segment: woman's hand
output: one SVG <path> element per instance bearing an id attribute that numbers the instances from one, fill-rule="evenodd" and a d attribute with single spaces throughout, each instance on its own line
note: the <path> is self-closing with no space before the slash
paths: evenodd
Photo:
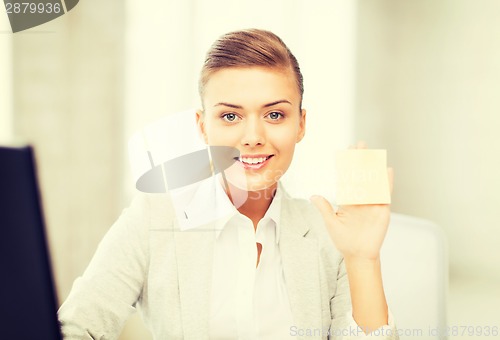
<path id="1" fill-rule="evenodd" d="M 380 261 L 380 251 L 388 226 L 390 218 L 390 206 L 386 204 L 374 204 L 341 206 L 336 212 L 327 200 L 319 196 L 314 196 L 310 199 L 318 208 L 322 214 L 329 234 L 336 247 L 343 255 L 349 283 L 352 308 L 352 315 L 358 326 L 367 334 L 388 323 L 388 309 L 383 288 Z M 392 193 L 393 179 L 392 169 L 388 169 L 389 185 Z M 365 148 L 364 143 L 359 142 L 356 148 Z"/>
<path id="2" fill-rule="evenodd" d="M 390 205 L 385 204 L 352 205 L 344 206 L 340 206 L 336 212 L 329 202 L 321 196 L 312 196 L 311 200 L 321 212 L 325 221 L 330 236 L 335 245 L 347 261 L 366 260 L 378 260 L 380 251 L 388 226 L 390 218 Z M 388 170 L 389 183 L 392 193 L 393 179 L 393 172 L 390 167 Z M 364 143 L 358 142 L 357 149 L 365 148 Z"/>

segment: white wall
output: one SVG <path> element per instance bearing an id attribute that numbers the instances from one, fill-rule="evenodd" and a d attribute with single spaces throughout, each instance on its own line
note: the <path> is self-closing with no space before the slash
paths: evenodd
<path id="1" fill-rule="evenodd" d="M 476 1 L 470 0 L 441 0 L 401 1 L 359 1 L 359 16 L 356 136 L 365 138 L 373 145 L 389 148 L 389 160 L 395 168 L 396 178 L 394 198 L 394 209 L 399 212 L 431 219 L 441 225 L 448 235 L 452 276 L 480 276 L 500 279 L 498 263 L 500 256 L 500 216 L 498 212 L 500 181 L 498 177 L 500 170 L 500 27 L 498 19 L 500 15 L 500 2 L 493 0 Z"/>
<path id="2" fill-rule="evenodd" d="M 0 66 L 2 70 L 0 80 L 0 142 L 9 140 L 12 136 L 12 69 L 11 54 L 12 40 L 11 42 L 12 35 L 6 11 L 0 10 Z"/>
<path id="3" fill-rule="evenodd" d="M 304 106 L 308 111 L 308 129 L 305 139 L 299 144 L 294 163 L 286 176 L 287 187 L 293 194 L 307 197 L 314 192 L 332 197 L 333 181 L 331 173 L 333 166 L 333 149 L 346 147 L 352 141 L 352 121 L 354 86 L 355 36 L 355 2 L 348 0 L 333 1 L 320 0 L 313 4 L 304 0 L 248 1 L 206 1 L 198 0 L 184 1 L 170 0 L 154 2 L 155 11 L 137 1 L 127 1 L 126 60 L 126 118 L 125 137 L 129 137 L 147 122 L 151 122 L 163 115 L 198 106 L 197 81 L 206 51 L 217 37 L 232 30 L 253 27 L 268 29 L 276 33 L 282 38 L 299 60 L 305 80 Z M 127 178 L 125 186 L 131 188 L 131 180 Z"/>

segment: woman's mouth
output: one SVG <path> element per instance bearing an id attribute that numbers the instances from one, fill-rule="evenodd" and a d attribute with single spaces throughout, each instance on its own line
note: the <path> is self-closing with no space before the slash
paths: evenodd
<path id="1" fill-rule="evenodd" d="M 269 159 L 273 157 L 275 155 L 243 155 L 234 159 L 238 161 L 239 165 L 240 164 L 246 169 L 258 170 L 265 166 L 268 163 Z"/>

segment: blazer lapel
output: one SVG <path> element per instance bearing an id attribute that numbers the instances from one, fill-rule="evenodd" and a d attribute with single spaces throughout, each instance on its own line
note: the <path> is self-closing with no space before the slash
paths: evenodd
<path id="1" fill-rule="evenodd" d="M 293 326 L 305 334 L 309 334 L 308 339 L 312 339 L 311 335 L 317 335 L 318 332 L 327 331 L 322 329 L 321 306 L 320 272 L 319 267 L 319 251 L 317 243 L 315 240 L 304 237 L 309 230 L 308 224 L 304 219 L 301 214 L 297 213 L 296 206 L 294 211 L 290 198 L 285 193 L 282 205 L 282 218 L 280 232 L 280 248 L 283 266 L 284 274 L 295 324 Z"/>

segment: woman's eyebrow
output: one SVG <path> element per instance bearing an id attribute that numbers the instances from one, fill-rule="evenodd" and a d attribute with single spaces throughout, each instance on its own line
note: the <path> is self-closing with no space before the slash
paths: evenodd
<path id="1" fill-rule="evenodd" d="M 214 107 L 221 106 L 225 106 L 237 109 L 243 109 L 243 107 L 239 105 L 227 103 L 225 102 L 220 102 L 216 104 L 215 103 Z"/>
<path id="2" fill-rule="evenodd" d="M 237 109 L 243 109 L 243 106 L 229 103 L 225 102 L 220 102 L 216 104 L 215 103 L 214 107 L 221 106 L 225 106 Z M 269 107 L 282 103 L 287 103 L 291 105 L 292 105 L 290 101 L 283 99 L 281 100 L 273 101 L 273 102 L 265 104 L 262 107 L 264 108 Z"/>
<path id="3" fill-rule="evenodd" d="M 287 103 L 291 105 L 292 105 L 290 101 L 283 99 L 282 100 L 278 100 L 267 104 L 263 105 L 263 107 L 269 107 L 282 103 Z"/>

